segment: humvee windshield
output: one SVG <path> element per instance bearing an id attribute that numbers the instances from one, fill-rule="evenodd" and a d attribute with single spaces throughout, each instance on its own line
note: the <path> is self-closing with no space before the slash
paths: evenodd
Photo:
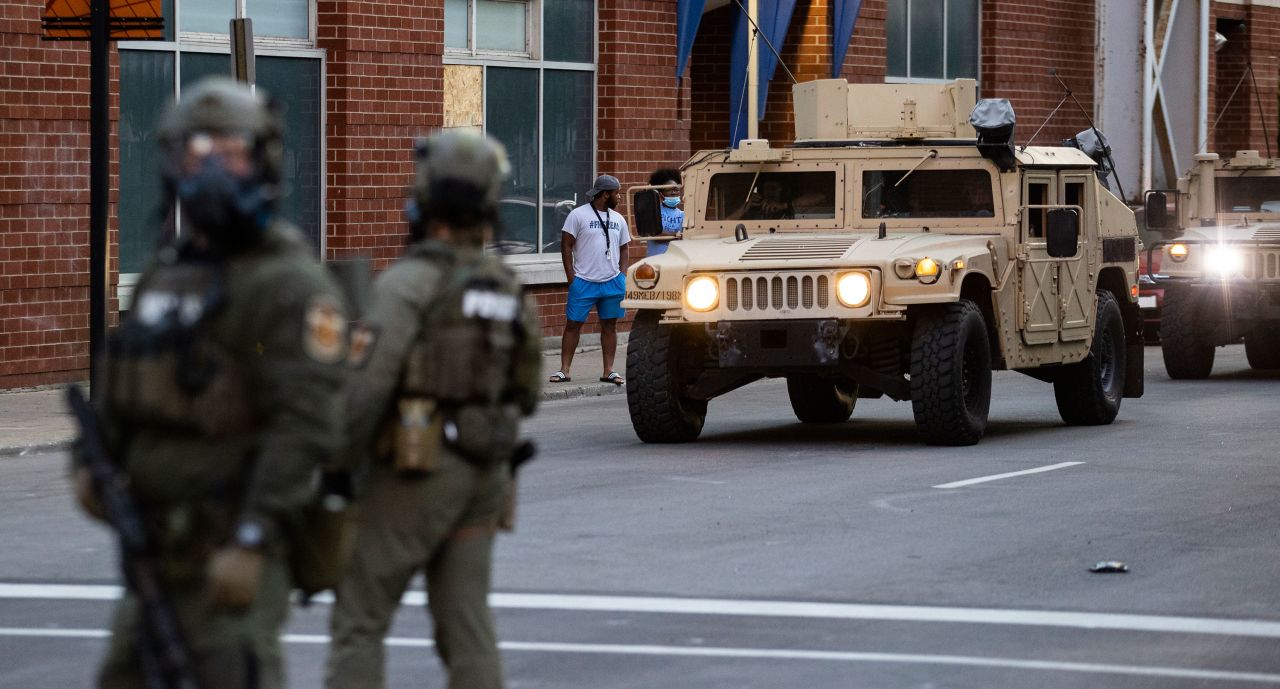
<path id="1" fill-rule="evenodd" d="M 829 172 L 739 172 L 714 174 L 711 179 L 706 216 L 707 221 L 745 220 L 814 219 L 835 219 L 836 173 Z"/>
<path id="2" fill-rule="evenodd" d="M 1280 213 L 1280 177 L 1233 177 L 1219 177 L 1216 181 L 1216 193 L 1219 212 L 1253 212 Z"/>
<path id="3" fill-rule="evenodd" d="M 988 172 L 981 170 L 919 170 L 909 173 L 905 170 L 867 171 L 863 173 L 862 217 L 867 218 L 927 218 L 992 217 L 994 213 L 991 178 Z"/>

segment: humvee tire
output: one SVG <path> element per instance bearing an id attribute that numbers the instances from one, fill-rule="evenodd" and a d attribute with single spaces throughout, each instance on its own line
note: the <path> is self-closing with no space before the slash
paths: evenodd
<path id="1" fill-rule="evenodd" d="M 1053 384 L 1056 402 L 1061 418 L 1069 425 L 1108 425 L 1116 418 L 1122 401 L 1126 363 L 1125 333 L 1122 314 L 1115 298 L 1110 291 L 1098 291 L 1097 313 L 1093 339 L 1089 354 L 1083 361 L 1063 367 Z"/>
<path id="2" fill-rule="evenodd" d="M 1280 369 L 1280 333 L 1273 329 L 1276 324 L 1266 324 L 1258 327 L 1245 337 L 1245 348 L 1247 361 L 1252 369 L 1259 370 Z"/>
<path id="3" fill-rule="evenodd" d="M 1201 334 L 1200 292 L 1194 289 L 1170 287 L 1166 289 L 1160 327 L 1161 347 L 1167 374 L 1173 379 L 1202 379 L 1210 376 L 1215 356 L 1215 347 L 1205 341 Z"/>
<path id="4" fill-rule="evenodd" d="M 680 443 L 693 441 L 698 437 L 705 421 L 707 401 L 685 399 L 680 393 L 688 382 L 684 354 L 681 350 L 683 334 L 678 328 L 658 326 L 659 313 L 655 311 L 641 311 L 636 318 L 629 338 L 627 352 L 627 400 L 633 427 L 639 439 L 647 443 Z"/>
<path id="5" fill-rule="evenodd" d="M 786 377 L 788 394 L 793 411 L 798 419 L 803 423 L 816 424 L 828 424 L 843 423 L 850 418 L 856 403 L 858 388 L 857 384 L 849 384 L 829 378 L 824 378 L 814 375 L 795 375 Z"/>
<path id="6" fill-rule="evenodd" d="M 917 429 L 929 444 L 954 446 L 973 445 L 980 440 L 986 429 L 990 405 L 992 369 L 987 328 L 980 310 L 971 300 L 961 300 L 924 313 L 914 326 L 910 368 L 911 401 Z"/>

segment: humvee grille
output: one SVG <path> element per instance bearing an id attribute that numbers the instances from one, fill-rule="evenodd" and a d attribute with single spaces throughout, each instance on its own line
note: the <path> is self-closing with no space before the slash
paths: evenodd
<path id="1" fill-rule="evenodd" d="M 725 277 L 725 306 L 730 312 L 747 311 L 779 311 L 785 308 L 791 311 L 801 310 L 826 309 L 829 304 L 830 281 L 827 275 L 798 274 L 785 276 L 758 276 L 744 275 Z"/>
<path id="2" fill-rule="evenodd" d="M 1259 228 L 1253 235 L 1251 239 L 1258 240 L 1272 240 L 1280 242 L 1280 227 L 1272 226 Z"/>
<path id="3" fill-rule="evenodd" d="M 791 260 L 807 259 L 816 260 L 827 260 L 841 258 L 859 239 L 855 237 L 802 238 L 777 238 L 771 237 L 759 240 L 742 255 L 741 260 L 748 261 Z"/>
<path id="4" fill-rule="evenodd" d="M 1280 279 L 1280 252 L 1272 252 L 1260 251 L 1252 254 L 1251 259 L 1247 261 L 1242 272 L 1246 278 L 1255 279 Z"/>

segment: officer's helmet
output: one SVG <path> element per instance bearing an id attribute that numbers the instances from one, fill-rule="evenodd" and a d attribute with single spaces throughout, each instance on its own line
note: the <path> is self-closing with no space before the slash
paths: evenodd
<path id="1" fill-rule="evenodd" d="M 167 152 L 176 155 L 183 151 L 191 137 L 197 134 L 243 136 L 252 147 L 260 181 L 276 186 L 280 183 L 283 152 L 282 123 L 278 109 L 271 104 L 261 90 L 255 91 L 246 85 L 224 77 L 211 77 L 201 81 L 192 88 L 183 92 L 179 101 L 170 107 L 162 119 L 159 130 L 161 144 Z"/>
<path id="2" fill-rule="evenodd" d="M 503 185 L 510 171 L 510 166 L 504 146 L 495 140 L 471 130 L 446 131 L 416 142 L 416 177 L 413 187 L 413 200 L 408 213 L 411 224 L 420 232 L 423 221 L 440 220 L 459 230 L 474 230 L 496 220 L 498 199 Z"/>

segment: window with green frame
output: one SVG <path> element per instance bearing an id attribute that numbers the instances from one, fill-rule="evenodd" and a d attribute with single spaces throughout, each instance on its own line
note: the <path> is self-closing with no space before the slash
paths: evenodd
<path id="1" fill-rule="evenodd" d="M 123 277 L 143 271 L 164 234 L 167 208 L 160 176 L 160 153 L 155 131 L 164 108 L 186 88 L 208 75 L 230 75 L 229 49 L 225 37 L 233 5 L 228 3 L 211 4 L 194 0 L 164 0 L 167 41 L 147 44 L 123 44 L 120 49 L 119 190 L 118 214 L 120 271 Z M 280 216 L 299 227 L 319 252 L 322 246 L 323 94 L 321 52 L 309 49 L 312 0 L 247 0 L 248 16 L 254 19 L 255 35 L 292 40 L 299 48 L 259 49 L 256 62 L 257 86 L 282 102 L 285 121 L 284 195 L 280 207 Z M 171 231 L 182 232 L 179 219 Z"/>
<path id="2" fill-rule="evenodd" d="M 564 219 L 573 208 L 582 203 L 595 175 L 595 2 L 591 0 L 445 0 L 446 63 L 483 66 L 484 130 L 506 146 L 513 168 L 500 201 L 501 234 L 495 248 L 514 256 L 558 256 Z M 519 35 L 522 47 L 513 42 L 498 47 L 487 35 Z M 522 27 L 543 27 L 541 35 L 524 35 Z M 490 7 L 499 5 L 517 5 L 521 7 Z"/>
<path id="3" fill-rule="evenodd" d="M 891 80 L 937 80 L 978 77 L 978 44 L 980 0 L 888 0 L 886 26 L 887 64 L 886 75 Z"/>

